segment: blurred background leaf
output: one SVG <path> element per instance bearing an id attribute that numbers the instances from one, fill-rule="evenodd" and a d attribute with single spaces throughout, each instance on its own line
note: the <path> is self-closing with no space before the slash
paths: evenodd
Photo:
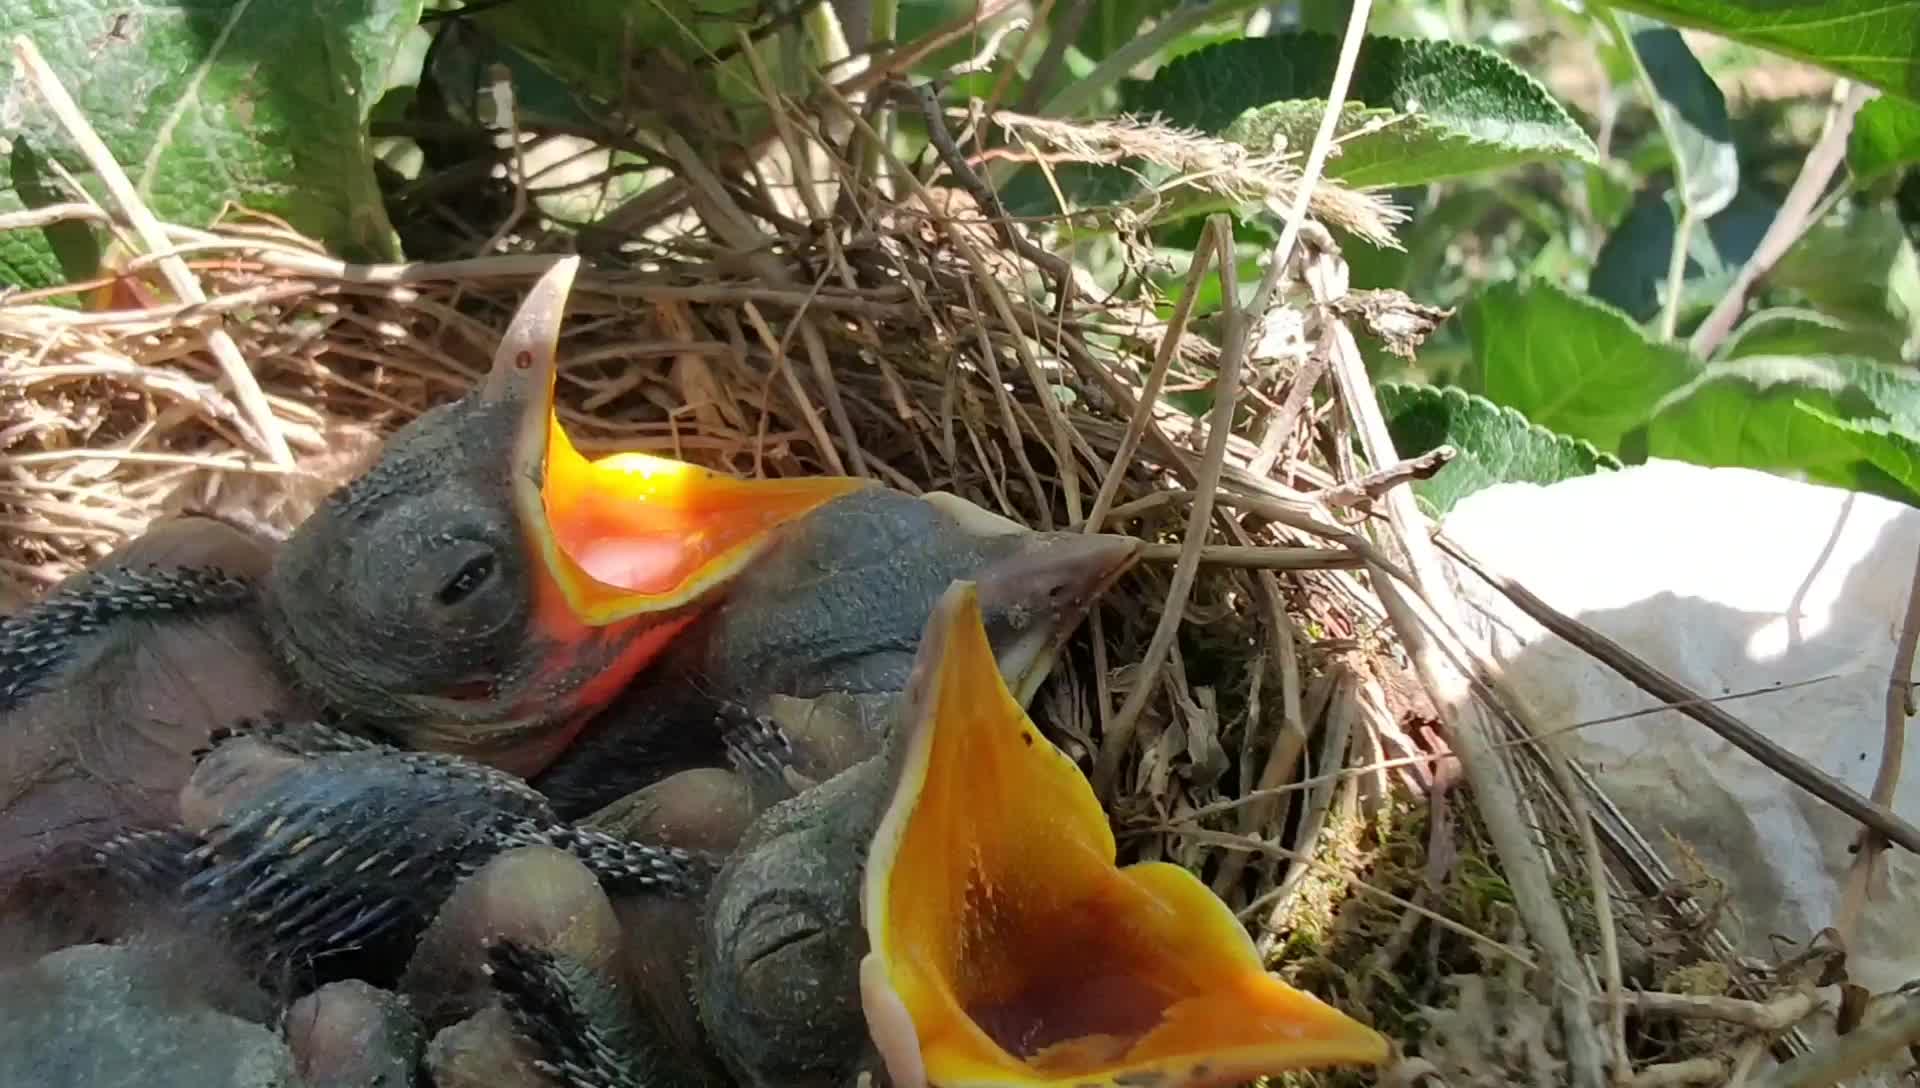
<path id="1" fill-rule="evenodd" d="M 272 214 L 356 259 L 392 259 L 399 249 L 376 181 L 367 121 L 396 56 L 421 16 L 421 0 L 318 0 L 282 5 L 233 0 L 161 0 L 133 8 L 100 0 L 64 0 L 53 8 L 26 0 L 0 2 L 0 38 L 29 32 L 69 93 L 154 212 L 166 220 L 205 226 L 230 205 Z M 79 199 L 58 176 L 63 168 L 100 201 L 106 194 L 68 137 L 30 91 L 8 52 L 2 64 L 15 98 L 8 152 L 0 166 L 0 213 Z M 36 231 L 8 231 L 0 248 L 0 277 L 14 286 L 37 287 L 94 277 L 106 247 L 105 235 L 71 221 Z"/>

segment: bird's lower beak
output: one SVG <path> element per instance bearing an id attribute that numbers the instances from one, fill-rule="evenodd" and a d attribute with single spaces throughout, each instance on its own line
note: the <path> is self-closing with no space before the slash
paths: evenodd
<path id="1" fill-rule="evenodd" d="M 747 481 L 665 458 L 626 452 L 591 461 L 574 449 L 554 410 L 557 338 L 578 260 L 561 260 L 537 282 L 505 333 L 488 380 L 487 395 L 517 408 L 517 424 L 511 454 L 515 509 L 529 540 L 541 551 L 541 567 L 574 619 L 595 628 L 639 615 L 666 612 L 695 602 L 739 573 L 765 547 L 770 530 L 866 483 L 846 476 Z"/>
<path id="2" fill-rule="evenodd" d="M 667 611 L 694 602 L 739 574 L 763 550 L 773 529 L 863 485 L 859 479 L 840 477 L 745 480 L 643 453 L 621 453 L 590 461 L 575 450 L 556 418 L 549 425 L 541 500 L 542 520 L 529 527 L 543 543 L 549 571 L 579 618 L 595 626 L 640 614 Z"/>
<path id="3" fill-rule="evenodd" d="M 938 605 L 924 637 L 903 718 L 898 778 L 868 858 L 862 908 L 872 951 L 861 980 L 877 1047 L 897 1077 L 945 1088 L 1153 1084 L 1174 1088 L 1235 1084 L 1284 1070 L 1343 1064 L 1379 1064 L 1389 1053 L 1383 1036 L 1266 973 L 1248 936 L 1228 908 L 1184 868 L 1158 863 L 1118 868 L 1107 819 L 1079 768 L 1037 731 L 1000 677 L 973 586 L 959 582 Z"/>

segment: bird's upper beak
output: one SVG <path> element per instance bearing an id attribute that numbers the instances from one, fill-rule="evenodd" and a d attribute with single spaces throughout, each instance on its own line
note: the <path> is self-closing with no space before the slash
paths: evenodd
<path id="1" fill-rule="evenodd" d="M 579 259 L 573 256 L 559 261 L 536 282 L 503 336 L 482 395 L 519 406 L 512 448 L 512 488 L 517 517 L 544 560 L 541 565 L 576 620 L 594 628 L 640 615 L 668 611 L 692 603 L 738 574 L 765 546 L 771 529 L 867 483 L 845 477 L 744 480 L 662 457 L 629 451 L 590 461 L 573 447 L 554 410 L 558 332 Z"/>
<path id="2" fill-rule="evenodd" d="M 1020 706 L 1030 705 L 1070 636 L 1079 628 L 1105 592 L 1141 556 L 1141 540 L 1109 534 L 1030 533 L 1021 551 L 981 570 L 975 579 L 979 602 L 986 611 L 1006 616 L 1018 610 L 1028 619 L 1023 629 L 997 632 L 999 670 Z"/>
<path id="3" fill-rule="evenodd" d="M 977 593 L 971 583 L 955 583 L 932 614 L 907 695 L 893 791 L 868 856 L 862 907 L 871 950 L 861 970 L 863 1000 L 876 1045 L 898 1085 L 968 1088 L 1154 1084 L 1166 1088 L 1228 1085 L 1293 1068 L 1382 1062 L 1389 1054 L 1384 1037 L 1266 972 L 1248 935 L 1225 905 L 1186 869 L 1160 862 L 1118 868 L 1108 821 L 1081 771 L 1038 731 L 1005 685 L 983 628 Z"/>

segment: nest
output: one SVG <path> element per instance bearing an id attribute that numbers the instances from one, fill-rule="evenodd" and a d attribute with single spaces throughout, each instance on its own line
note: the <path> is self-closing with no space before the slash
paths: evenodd
<path id="1" fill-rule="evenodd" d="M 1554 970 L 1594 993 L 1706 972 L 1708 997 L 1771 998 L 1717 931 L 1711 903 L 1614 817 L 1596 790 L 1529 735 L 1523 715 L 1470 696 L 1446 587 L 1405 484 L 1441 461 L 1395 457 L 1354 344 L 1356 334 L 1405 350 L 1437 315 L 1395 295 L 1350 293 L 1332 239 L 1309 227 L 1254 312 L 1232 304 L 1211 323 L 1162 298 L 1140 266 L 1126 291 L 1097 286 L 998 213 L 979 177 L 952 156 L 923 173 L 878 154 L 879 171 L 861 165 L 868 123 L 842 101 L 785 103 L 757 169 L 723 176 L 684 144 L 578 278 L 561 349 L 560 416 L 583 450 L 650 449 L 743 475 L 852 472 L 912 492 L 946 489 L 1034 528 L 1094 528 L 1147 539 L 1147 560 L 1111 592 L 1035 705 L 1034 717 L 1089 770 L 1116 826 L 1124 859 L 1171 859 L 1196 871 L 1249 923 L 1275 968 L 1404 1044 L 1403 1076 L 1438 1073 L 1451 1083 L 1564 1083 L 1568 1056 L 1623 1058 L 1643 1075 L 1725 1069 L 1731 1041 L 1774 1039 L 1730 1026 L 1600 1012 L 1569 1039 Z M 87 564 L 167 511 L 205 508 L 284 532 L 403 422 L 471 387 L 526 285 L 569 240 L 528 207 L 523 188 L 496 222 L 472 228 L 508 253 L 431 263 L 349 267 L 279 224 L 240 213 L 208 229 L 161 224 L 169 248 L 63 292 L 82 309 L 19 293 L 0 306 L 0 382 L 9 392 L 0 445 L 0 564 L 25 598 Z M 1194 282 L 1219 274 L 1223 216 L 1195 250 Z M 126 228 L 132 213 L 81 202 L 61 213 Z M 1367 201 L 1328 188 L 1312 205 L 1325 217 Z M 183 274 L 206 298 L 182 296 Z"/>

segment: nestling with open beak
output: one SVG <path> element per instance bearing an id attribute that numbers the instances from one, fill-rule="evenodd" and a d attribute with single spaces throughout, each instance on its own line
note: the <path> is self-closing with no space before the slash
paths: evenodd
<path id="1" fill-rule="evenodd" d="M 1187 871 L 1162 862 L 1117 868 L 1112 833 L 1085 777 L 1034 726 L 1000 676 L 973 586 L 960 582 L 943 596 L 929 621 L 895 730 L 880 755 L 766 812 L 715 880 L 696 968 L 696 996 L 708 1035 L 733 1075 L 748 1086 L 841 1085 L 876 1055 L 897 1088 L 1026 1088 L 1043 1085 L 1155 1085 L 1184 1088 L 1231 1084 L 1291 1068 L 1381 1062 L 1389 1052 L 1383 1037 L 1268 974 L 1232 912 Z"/>
<path id="2" fill-rule="evenodd" d="M 728 586 L 721 600 L 686 629 L 536 783 L 564 816 L 592 811 L 674 770 L 720 762 L 722 731 L 714 725 L 717 707 L 791 719 L 800 702 L 832 694 L 871 704 L 871 718 L 885 722 L 907 678 L 927 617 L 942 592 L 957 579 L 977 582 L 987 628 L 1002 674 L 1021 700 L 1031 700 L 1065 642 L 1104 592 L 1139 557 L 1140 541 L 1119 535 L 1033 532 L 948 493 L 913 496 L 875 486 L 843 496 L 772 530 L 761 559 Z M 804 774 L 822 779 L 871 754 L 883 730 L 853 729 L 831 738 L 815 729 L 802 731 Z"/>
<path id="3" fill-rule="evenodd" d="M 661 753 L 713 755 L 715 700 L 743 709 L 725 735 L 734 769 L 707 767 L 679 772 L 632 793 L 592 816 L 585 825 L 629 839 L 698 851 L 729 852 L 758 812 L 871 756 L 889 731 L 926 621 L 943 588 L 964 573 L 981 579 L 986 628 L 1006 683 L 1025 698 L 1036 692 L 1062 646 L 1111 582 L 1137 558 L 1138 543 L 1128 538 L 1028 532 L 950 496 L 913 497 L 878 487 L 839 499 L 780 529 L 764 560 L 734 584 L 725 601 L 691 627 L 549 774 L 536 780 L 563 814 L 630 773 L 640 782 L 661 768 Z M 615 898 L 613 908 L 630 935 L 621 953 L 633 993 L 663 1037 L 650 1062 L 650 1084 L 711 1082 L 718 1076 L 690 1001 L 690 948 L 703 927 L 701 902 L 652 895 Z M 519 1002 L 522 1009 L 549 1010 L 593 1004 L 563 997 Z M 554 971 L 523 971 L 519 989 L 532 994 Z M 562 1025 L 540 1035 L 565 1039 Z M 523 956 L 501 967 L 527 967 Z"/>
<path id="4" fill-rule="evenodd" d="M 974 587 L 962 582 L 941 598 L 928 624 L 894 727 L 877 755 L 760 815 L 714 882 L 701 920 L 690 980 L 702 1038 L 740 1086 L 840 1086 L 862 1071 L 883 1072 L 895 1088 L 1028 1088 L 1093 1085 L 1206 1088 L 1300 1067 L 1381 1063 L 1389 1053 L 1383 1037 L 1265 972 L 1248 937 L 1227 908 L 1188 872 L 1166 863 L 1116 867 L 1114 840 L 1086 779 L 1030 722 L 1001 674 Z M 591 990 L 577 994 L 566 958 L 509 945 L 495 950 L 495 978 L 540 1061 L 567 1086 L 700 1082 L 697 1071 L 632 1061 L 619 1051 Z"/>
<path id="5" fill-rule="evenodd" d="M 765 549 L 770 530 L 864 484 L 848 477 L 742 481 L 671 460 L 630 452 L 590 461 L 573 449 L 553 409 L 557 335 L 578 259 L 566 258 L 541 277 L 506 330 L 483 388 L 421 416 L 393 436 L 370 471 L 336 492 L 293 534 L 274 563 L 265 594 L 267 622 L 277 654 L 298 682 L 330 707 L 411 747 L 460 753 L 526 776 L 543 769 L 585 723 Z"/>

